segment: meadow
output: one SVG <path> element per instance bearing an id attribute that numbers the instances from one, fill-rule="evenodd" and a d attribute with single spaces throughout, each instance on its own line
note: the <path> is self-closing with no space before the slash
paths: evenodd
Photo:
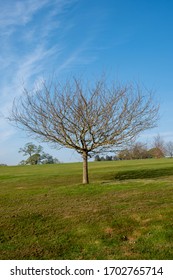
<path id="1" fill-rule="evenodd" d="M 89 162 L 90 185 L 82 185 L 82 163 L 56 164 L 52 165 L 0 167 L 0 259 L 57 259 L 73 259 L 77 260 L 84 259 L 108 259 L 112 260 L 119 259 L 173 259 L 173 159 L 167 158 L 163 159 L 156 159 L 104 162 Z"/>

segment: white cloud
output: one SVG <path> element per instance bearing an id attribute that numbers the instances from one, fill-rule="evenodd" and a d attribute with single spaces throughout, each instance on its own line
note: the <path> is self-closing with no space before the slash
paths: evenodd
<path id="1" fill-rule="evenodd" d="M 8 33 L 11 26 L 14 30 L 14 27 L 25 25 L 29 23 L 33 18 L 37 12 L 44 8 L 47 8 L 48 12 L 48 18 L 52 18 L 56 15 L 62 13 L 65 8 L 73 3 L 77 2 L 77 0 L 24 0 L 19 0 L 17 1 L 11 0 L 7 1 L 3 1 L 3 3 L 1 3 L 0 24 L 0 29 L 7 29 L 8 27 Z"/>
<path id="2" fill-rule="evenodd" d="M 0 72 L 1 76 L 0 93 L 1 100 L 0 105 L 0 141 L 1 143 L 5 141 L 15 133 L 15 129 L 9 125 L 4 117 L 8 117 L 14 98 L 22 93 L 23 86 L 29 86 L 33 84 L 38 86 L 38 81 L 47 70 L 51 71 L 51 61 L 58 57 L 62 49 L 56 42 L 50 46 L 47 46 L 46 36 L 49 35 L 50 30 L 55 28 L 55 24 L 59 24 L 54 19 L 55 10 L 58 12 L 62 11 L 64 5 L 68 3 L 68 1 L 52 1 L 51 5 L 49 0 L 36 1 L 34 0 L 27 0 L 25 1 L 10 1 L 4 2 L 1 8 L 0 19 L 0 24 L 1 36 L 7 35 L 10 37 L 19 25 L 24 25 L 30 22 L 36 12 L 47 5 L 51 6 L 48 15 L 46 19 L 49 25 L 41 26 L 40 31 L 37 35 L 35 44 L 27 46 L 27 41 L 33 42 L 32 41 L 36 35 L 36 31 L 40 26 L 40 22 L 35 22 L 34 28 L 32 25 L 28 38 L 19 32 L 17 38 L 4 38 L 0 47 L 1 55 L 0 61 L 1 67 Z M 15 47 L 16 39 L 21 41 L 21 50 L 17 46 L 17 51 L 15 51 Z M 27 47 L 25 52 L 21 51 Z M 53 25 L 50 24 L 52 19 Z M 52 8 L 56 5 L 55 9 Z"/>
<path id="3" fill-rule="evenodd" d="M 60 73 L 60 71 L 68 70 L 73 67 L 89 64 L 96 57 L 87 56 L 87 51 L 91 41 L 91 36 L 83 39 L 69 47 L 69 40 L 68 35 L 75 30 L 75 23 L 71 18 L 65 17 L 69 7 L 78 0 L 17 0 L 16 1 L 10 0 L 5 2 L 1 5 L 0 22 L 0 35 L 2 43 L 0 46 L 1 55 L 0 60 L 1 69 L 0 70 L 1 77 L 0 90 L 1 103 L 0 101 L 0 153 L 6 149 L 6 154 L 10 153 L 7 148 L 8 143 L 20 141 L 22 134 L 9 124 L 4 117 L 8 117 L 14 98 L 21 95 L 24 86 L 28 88 L 36 88 L 40 87 L 40 81 L 48 75 L 50 79 L 51 72 L 55 72 L 55 75 Z M 44 12 L 41 17 L 37 18 L 37 14 L 42 8 Z"/>
<path id="4" fill-rule="evenodd" d="M 28 54 L 24 57 L 22 59 L 18 65 L 18 70 L 16 74 L 16 79 L 21 80 L 19 79 L 23 79 L 27 80 L 33 76 L 38 74 L 44 70 L 44 66 L 45 64 L 50 58 L 52 56 L 56 53 L 57 54 L 60 49 L 58 49 L 58 46 L 53 46 L 53 47 L 49 49 L 45 49 L 43 45 L 40 45 L 32 52 Z"/>
<path id="5" fill-rule="evenodd" d="M 4 142 L 5 141 L 15 133 L 15 131 L 13 127 L 8 124 L 6 120 L 1 113 L 0 118 L 0 143 Z"/>
<path id="6" fill-rule="evenodd" d="M 58 54 L 58 46 L 55 46 L 50 49 L 46 49 L 42 46 L 40 46 L 37 48 L 32 52 L 23 57 L 20 58 L 15 65 L 15 68 L 11 69 L 13 73 L 11 73 L 11 79 L 9 82 L 9 76 L 7 73 L 6 81 L 4 81 L 5 85 L 4 86 L 0 85 L 0 93 L 1 97 L 0 110 L 1 114 L 5 115 L 5 117 L 8 113 L 12 104 L 14 98 L 20 95 L 21 95 L 22 91 L 24 87 L 30 87 L 30 85 L 35 83 L 35 80 L 38 80 L 38 77 L 41 77 L 44 73 L 44 69 L 46 68 L 46 64 L 49 63 L 49 59 L 51 62 L 51 57 L 55 55 L 55 52 L 57 56 Z"/>
<path id="7" fill-rule="evenodd" d="M 35 13 L 46 5 L 50 1 L 46 0 L 41 0 L 43 1 L 36 0 L 38 1 L 32 0 L 27 0 L 23 1 L 12 1 L 4 2 L 1 6 L 0 20 L 0 24 L 1 28 L 6 28 L 12 26 L 12 27 L 20 25 L 24 25 L 30 21 Z"/>

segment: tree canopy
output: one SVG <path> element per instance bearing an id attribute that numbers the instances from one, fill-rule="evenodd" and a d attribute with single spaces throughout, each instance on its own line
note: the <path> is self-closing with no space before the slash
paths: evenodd
<path id="1" fill-rule="evenodd" d="M 23 153 L 24 156 L 30 156 L 25 160 L 23 160 L 19 163 L 22 165 L 28 164 L 32 165 L 41 164 L 48 164 L 59 163 L 58 159 L 54 158 L 53 157 L 53 156 L 43 151 L 43 147 L 41 145 L 37 146 L 31 142 L 27 143 L 26 143 L 24 147 L 19 149 L 19 153 Z"/>

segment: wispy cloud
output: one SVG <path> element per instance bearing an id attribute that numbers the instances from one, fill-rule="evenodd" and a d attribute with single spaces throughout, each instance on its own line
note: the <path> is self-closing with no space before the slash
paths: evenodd
<path id="1" fill-rule="evenodd" d="M 60 72 L 73 70 L 75 68 L 86 65 L 93 62 L 96 58 L 94 54 L 88 53 L 93 40 L 93 33 L 80 34 L 77 41 L 76 36 L 78 29 L 82 30 L 79 25 L 79 22 L 74 20 L 71 16 L 71 7 L 81 1 L 79 0 L 16 0 L 5 1 L 1 4 L 0 23 L 0 35 L 1 41 L 0 50 L 1 54 L 0 61 L 1 66 L 0 71 L 1 78 L 0 85 L 0 95 L 1 99 L 0 108 L 0 141 L 3 141 L 15 133 L 14 129 L 9 127 L 4 118 L 8 115 L 14 98 L 22 93 L 23 85 L 30 88 L 38 85 L 38 81 L 47 75 L 50 77 L 51 73 L 59 74 Z"/>
<path id="2" fill-rule="evenodd" d="M 1 41 L 0 50 L 1 54 L 0 61 L 1 66 L 0 71 L 1 78 L 0 87 L 0 95 L 1 99 L 0 108 L 0 140 L 1 142 L 5 140 L 15 132 L 13 128 L 9 127 L 5 120 L 13 101 L 14 97 L 21 94 L 22 90 L 22 82 L 26 85 L 33 83 L 34 85 L 34 80 L 38 80 L 38 76 L 40 76 L 50 69 L 51 65 L 51 61 L 58 57 L 61 51 L 60 43 L 56 41 L 48 45 L 48 38 L 53 30 L 58 27 L 60 23 L 59 18 L 55 19 L 55 15 L 58 15 L 69 2 L 65 0 L 55 0 L 51 1 L 47 0 L 30 0 L 14 1 L 12 0 L 1 3 L 0 24 L 0 33 Z M 42 9 L 43 11 L 42 17 L 39 18 L 40 14 L 38 14 Z M 43 21 L 45 20 L 46 25 L 44 26 Z"/>
<path id="3" fill-rule="evenodd" d="M 58 18 L 58 13 L 61 13 L 63 9 L 69 2 L 69 0 L 55 0 L 51 1 L 47 0 L 29 0 L 15 1 L 11 0 L 3 3 L 1 6 L 0 21 L 0 36 L 2 37 L 0 49 L 1 55 L 0 59 L 1 67 L 0 73 L 2 73 L 1 78 L 5 83 L 10 77 L 10 81 L 13 85 L 15 79 L 23 78 L 27 79 L 43 70 L 44 66 L 54 55 L 58 57 L 62 44 L 54 40 L 53 42 L 49 42 L 51 33 L 56 27 L 56 33 L 59 27 L 60 21 Z M 41 15 L 37 14 L 39 11 L 46 8 Z M 22 29 L 18 29 L 21 27 L 22 25 Z M 57 16 L 55 20 L 55 15 Z"/>
<path id="4" fill-rule="evenodd" d="M 60 65 L 57 69 L 57 73 L 61 72 L 62 70 L 67 69 L 69 70 L 75 67 L 78 68 L 80 66 L 88 65 L 96 59 L 96 57 L 92 55 L 88 56 L 87 55 L 87 42 L 85 46 L 83 44 L 78 48 L 71 53 L 70 54 Z"/>
<path id="5" fill-rule="evenodd" d="M 20 25 L 24 25 L 28 23 L 31 20 L 35 13 L 46 5 L 47 5 L 49 1 L 48 0 L 36 1 L 31 0 L 23 1 L 14 1 L 12 0 L 7 2 L 3 2 L 3 4 L 1 4 L 0 23 L 1 29 L 12 27 L 13 28 L 16 26 Z"/>
<path id="6" fill-rule="evenodd" d="M 43 45 L 39 45 L 35 50 L 24 57 L 22 59 L 18 65 L 18 70 L 16 74 L 16 79 L 18 80 L 22 80 L 29 81 L 29 79 L 40 74 L 40 73 L 44 73 L 45 66 L 48 61 L 56 54 L 56 56 L 61 52 L 61 48 L 57 45 L 56 45 L 49 49 L 46 49 Z"/>

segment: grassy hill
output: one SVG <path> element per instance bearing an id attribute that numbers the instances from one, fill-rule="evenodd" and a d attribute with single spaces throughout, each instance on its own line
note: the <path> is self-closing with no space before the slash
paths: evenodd
<path id="1" fill-rule="evenodd" d="M 0 167 L 0 259 L 7 259 L 173 259 L 173 159 L 165 159 L 155 160 L 146 160 L 107 162 L 93 162 L 89 164 L 90 180 L 90 185 L 82 185 L 82 163 L 34 166 L 28 166 Z"/>

